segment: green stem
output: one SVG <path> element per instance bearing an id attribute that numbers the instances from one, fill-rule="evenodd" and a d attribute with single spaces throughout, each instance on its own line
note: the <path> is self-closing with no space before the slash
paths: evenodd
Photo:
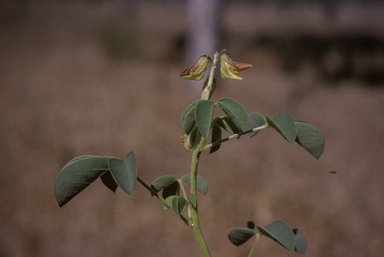
<path id="1" fill-rule="evenodd" d="M 189 207 L 189 214 L 190 226 L 199 245 L 201 249 L 203 254 L 205 257 L 209 257 L 211 256 L 204 239 L 200 228 L 200 224 L 198 214 L 198 204 L 196 201 L 196 208 L 192 206 Z M 197 195 L 197 175 L 199 159 L 201 152 L 206 140 L 202 137 L 200 142 L 196 148 L 193 153 L 191 171 L 191 194 Z"/>
<path id="2" fill-rule="evenodd" d="M 179 179 L 177 180 L 179 184 L 185 199 L 188 201 L 187 195 L 183 185 L 182 182 L 182 181 L 183 180 Z"/>
<path id="3" fill-rule="evenodd" d="M 211 256 L 201 231 L 198 213 L 198 202 L 196 202 L 196 207 L 189 205 L 188 214 L 189 216 L 190 226 L 199 245 L 201 249 L 204 256 L 209 257 Z M 198 165 L 201 152 L 203 151 L 206 139 L 200 135 L 201 138 L 200 141 L 193 152 L 192 158 L 191 171 L 191 194 L 197 195 L 197 179 Z M 213 90 L 214 73 L 216 66 L 216 64 L 220 57 L 220 53 L 216 52 L 213 60 L 211 64 L 211 69 L 207 86 L 206 92 L 202 95 L 202 99 L 208 100 L 211 94 L 211 90 Z"/>
<path id="4" fill-rule="evenodd" d="M 253 254 L 258 243 L 258 242 L 262 235 L 261 233 L 257 233 L 256 235 L 256 239 L 255 243 L 252 248 L 250 253 L 249 253 L 248 257 L 252 257 Z"/>
<path id="5" fill-rule="evenodd" d="M 205 100 L 209 100 L 211 93 L 209 92 L 213 89 L 212 88 L 214 77 L 214 73 L 216 66 L 216 64 L 219 59 L 220 53 L 216 52 L 214 56 L 214 58 L 211 64 L 211 71 L 210 71 L 208 83 L 207 88 L 207 93 L 204 95 L 202 95 L 202 99 Z"/>
<path id="6" fill-rule="evenodd" d="M 241 136 L 245 134 L 251 133 L 257 131 L 259 131 L 263 129 L 269 128 L 270 126 L 271 125 L 267 124 L 265 125 L 241 132 L 240 133 L 234 134 L 228 137 L 215 142 L 207 145 L 202 148 L 202 151 L 206 150 L 217 145 L 235 138 L 239 138 Z"/>
<path id="7" fill-rule="evenodd" d="M 173 208 L 171 204 L 170 204 L 154 190 L 149 186 L 142 180 L 138 177 L 137 176 L 137 181 L 140 183 L 155 196 L 160 200 L 162 201 L 164 205 L 168 207 L 169 209 L 173 210 Z M 184 217 L 184 216 L 180 214 L 180 217 L 184 222 L 187 226 L 190 226 L 188 219 Z"/>

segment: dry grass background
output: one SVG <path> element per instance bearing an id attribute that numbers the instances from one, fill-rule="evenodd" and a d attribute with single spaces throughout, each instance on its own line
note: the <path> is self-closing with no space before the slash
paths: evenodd
<path id="1" fill-rule="evenodd" d="M 182 134 L 179 119 L 184 108 L 199 97 L 199 92 L 177 76 L 185 68 L 181 49 L 177 47 L 185 25 L 185 10 L 183 4 L 162 5 L 151 3 L 124 5 L 120 3 L 30 3 L 25 4 L 3 3 L 0 9 L 1 26 L 0 59 L 1 174 L 0 185 L 0 256 L 201 256 L 191 231 L 169 211 L 162 211 L 162 205 L 139 185 L 133 198 L 118 190 L 114 195 L 99 182 L 93 184 L 60 210 L 53 196 L 53 183 L 59 171 L 71 158 L 84 154 L 123 156 L 133 150 L 136 154 L 139 176 L 149 183 L 161 175 L 182 175 L 189 172 L 191 155 L 183 149 L 178 136 Z M 253 241 L 237 248 L 229 243 L 226 232 L 251 220 L 263 226 L 277 220 L 283 220 L 293 227 L 299 227 L 306 235 L 309 243 L 306 256 L 383 256 L 384 224 L 383 154 L 384 150 L 384 92 L 382 87 L 367 87 L 365 83 L 357 80 L 343 80 L 335 85 L 321 80 L 312 65 L 305 65 L 294 73 L 284 73 L 279 67 L 275 54 L 247 44 L 248 36 L 264 29 L 278 33 L 296 31 L 295 26 L 305 30 L 327 31 L 317 8 L 286 11 L 268 7 L 230 6 L 225 10 L 223 23 L 226 33 L 225 46 L 235 60 L 254 64 L 253 68 L 243 72 L 243 81 L 218 81 L 218 88 L 212 100 L 229 97 L 241 102 L 248 112 L 255 111 L 274 117 L 286 111 L 295 118 L 311 122 L 321 130 L 326 140 L 326 150 L 318 162 L 299 147 L 288 145 L 274 130 L 263 131 L 251 141 L 245 138 L 224 144 L 220 151 L 210 156 L 202 154 L 199 171 L 208 181 L 209 191 L 206 197 L 200 196 L 200 209 L 203 232 L 213 256 L 247 256 Z M 356 12 L 343 12 L 336 29 L 381 29 L 378 24 L 362 19 L 353 19 Z M 265 256 L 298 256 L 263 238 L 259 243 L 257 254 Z M 126 36 L 121 45 L 131 44 L 124 58 L 113 57 L 116 53 L 108 52 L 108 44 L 121 44 L 108 41 L 116 31 Z M 240 16 L 249 18 L 247 24 L 241 24 Z M 356 24 L 352 26 L 347 22 L 350 15 Z M 338 170 L 334 176 L 329 170 Z"/>

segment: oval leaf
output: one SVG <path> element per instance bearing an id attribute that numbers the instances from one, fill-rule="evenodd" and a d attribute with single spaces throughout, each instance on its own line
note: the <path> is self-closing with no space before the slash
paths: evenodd
<path id="1" fill-rule="evenodd" d="M 178 196 L 174 198 L 173 198 L 172 202 L 172 206 L 175 213 L 180 217 L 182 211 L 184 207 L 187 203 L 187 201 L 182 196 Z"/>
<path id="2" fill-rule="evenodd" d="M 251 112 L 248 117 L 248 129 L 252 129 L 263 126 L 267 124 L 267 122 L 264 116 L 263 116 L 259 113 L 255 112 Z M 256 135 L 259 131 L 254 131 L 249 134 L 250 138 L 251 138 Z"/>
<path id="3" fill-rule="evenodd" d="M 179 195 L 179 183 L 180 182 L 176 181 L 164 188 L 162 194 L 163 198 L 166 198 L 172 195 Z"/>
<path id="4" fill-rule="evenodd" d="M 164 200 L 169 203 L 169 204 L 172 208 L 173 211 L 179 216 L 180 216 L 182 211 L 184 207 L 187 203 L 187 202 L 183 197 L 174 195 L 171 195 Z M 168 208 L 165 204 L 164 206 L 164 210 L 167 210 Z"/>
<path id="5" fill-rule="evenodd" d="M 208 191 L 208 185 L 206 181 L 202 176 L 198 175 L 197 176 L 197 180 L 196 182 L 197 186 L 197 190 L 203 194 L 206 195 Z M 191 174 L 185 174 L 181 179 L 190 185 L 191 183 Z"/>
<path id="6" fill-rule="evenodd" d="M 115 192 L 118 186 L 118 185 L 115 181 L 111 173 L 112 172 L 106 172 L 100 177 L 104 185 L 112 191 Z"/>
<path id="7" fill-rule="evenodd" d="M 295 243 L 294 250 L 297 252 L 304 254 L 306 250 L 307 246 L 307 240 L 303 232 L 296 228 L 292 229 L 292 230 L 294 234 Z"/>
<path id="8" fill-rule="evenodd" d="M 197 202 L 197 199 L 195 194 L 191 194 L 188 198 L 189 203 L 195 208 L 196 208 L 197 204 L 196 206 Z"/>
<path id="9" fill-rule="evenodd" d="M 256 227 L 253 221 L 248 221 L 244 226 L 245 228 L 249 228 L 250 229 L 255 230 L 255 226 Z"/>
<path id="10" fill-rule="evenodd" d="M 170 205 L 172 210 L 173 210 L 173 204 L 172 206 L 173 199 L 177 197 L 176 195 L 172 195 L 166 198 L 165 199 L 166 202 Z M 164 210 L 165 210 L 169 209 L 164 203 Z"/>
<path id="11" fill-rule="evenodd" d="M 134 191 L 136 186 L 137 178 L 137 168 L 135 156 L 133 151 L 132 151 L 127 155 L 125 156 L 124 160 L 127 166 L 128 176 L 129 181 L 130 185 L 129 185 L 133 190 Z M 133 195 L 133 192 L 132 193 Z"/>
<path id="12" fill-rule="evenodd" d="M 212 132 L 211 143 L 214 143 L 221 140 L 222 138 L 222 131 L 219 125 L 215 123 L 213 126 Z M 210 152 L 208 153 L 213 153 L 220 149 L 221 144 L 218 144 L 218 145 L 211 147 Z"/>
<path id="13" fill-rule="evenodd" d="M 194 147 L 198 144 L 199 144 L 201 138 L 201 134 L 198 129 L 196 123 L 192 130 L 189 134 L 188 136 L 189 138 L 189 144 L 190 142 L 189 149 L 195 148 Z"/>
<path id="14" fill-rule="evenodd" d="M 81 156 L 73 159 L 65 165 L 59 174 L 55 182 L 54 189 L 54 193 L 57 201 L 60 207 L 64 205 L 80 192 L 86 188 L 90 184 L 98 178 L 105 173 L 109 171 L 108 161 L 114 157 L 90 156 Z"/>
<path id="15" fill-rule="evenodd" d="M 257 224 L 257 229 L 264 235 L 270 238 L 289 250 L 294 250 L 295 243 L 293 231 L 292 230 L 285 222 L 281 221 L 275 221 L 264 228 L 258 225 Z"/>
<path id="16" fill-rule="evenodd" d="M 286 113 L 284 113 L 273 119 L 268 116 L 267 115 L 266 119 L 269 125 L 279 132 L 289 143 L 294 144 L 296 137 L 296 126 L 294 121 L 290 115 Z"/>
<path id="17" fill-rule="evenodd" d="M 230 119 L 236 124 L 237 128 L 243 131 L 245 130 L 247 126 L 248 120 L 247 114 L 243 107 L 239 103 L 232 99 L 228 98 L 222 98 L 224 99 L 220 99 L 217 103 L 219 106 Z"/>
<path id="18" fill-rule="evenodd" d="M 236 125 L 229 117 L 219 117 L 216 123 L 217 124 L 225 130 L 231 135 L 237 134 L 242 132 Z"/>
<path id="19" fill-rule="evenodd" d="M 253 236 L 257 233 L 256 232 L 254 229 L 249 228 L 245 226 L 246 227 L 239 228 L 235 228 L 230 230 L 228 234 L 228 237 L 229 239 L 234 245 L 239 246 L 246 242 L 247 241 Z"/>
<path id="20" fill-rule="evenodd" d="M 114 178 L 117 184 L 121 187 L 123 191 L 130 195 L 133 195 L 136 186 L 137 176 L 137 171 L 135 157 L 133 152 L 131 152 L 125 156 L 124 161 L 116 158 L 109 160 L 109 167 Z"/>
<path id="21" fill-rule="evenodd" d="M 182 115 L 181 118 L 181 125 L 185 133 L 188 134 L 190 133 L 196 122 L 195 119 L 195 109 L 198 103 L 199 103 L 203 100 L 197 100 L 191 104 L 184 110 Z"/>
<path id="22" fill-rule="evenodd" d="M 198 126 L 200 132 L 205 139 L 208 140 L 210 134 L 212 118 L 213 116 L 214 106 L 214 102 L 213 102 L 209 100 L 202 100 L 196 105 L 195 116 L 196 122 Z"/>
<path id="23" fill-rule="evenodd" d="M 177 181 L 177 177 L 169 175 L 165 175 L 167 176 L 162 176 L 156 179 L 152 182 L 151 187 L 157 192 L 158 192 L 162 190 L 176 181 Z"/>
<path id="24" fill-rule="evenodd" d="M 315 127 L 311 124 L 303 121 L 295 121 L 297 131 L 296 142 L 301 146 L 314 157 L 318 160 L 322 154 L 324 150 L 325 143 L 324 138 L 321 132 Z"/>

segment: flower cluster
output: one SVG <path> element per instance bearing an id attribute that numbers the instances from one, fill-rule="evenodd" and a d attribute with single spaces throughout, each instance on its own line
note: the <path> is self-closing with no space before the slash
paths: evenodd
<path id="1" fill-rule="evenodd" d="M 220 55 L 220 70 L 222 78 L 226 79 L 230 79 L 243 80 L 239 75 L 238 77 L 239 72 L 251 67 L 253 65 L 246 63 L 242 63 L 233 61 L 228 53 L 224 51 Z M 200 80 L 204 78 L 205 74 L 208 64 L 212 64 L 212 59 L 207 55 L 201 55 L 195 63 L 190 66 L 183 72 L 180 75 L 183 79 Z"/>

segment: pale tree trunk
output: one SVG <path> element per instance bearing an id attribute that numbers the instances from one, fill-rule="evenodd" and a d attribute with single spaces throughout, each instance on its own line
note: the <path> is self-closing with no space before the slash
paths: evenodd
<path id="1" fill-rule="evenodd" d="M 224 0 L 187 0 L 187 36 L 186 67 L 197 61 L 198 57 L 203 54 L 210 55 L 212 58 L 216 51 L 220 51 L 219 47 L 220 27 L 220 21 L 224 3 Z"/>

